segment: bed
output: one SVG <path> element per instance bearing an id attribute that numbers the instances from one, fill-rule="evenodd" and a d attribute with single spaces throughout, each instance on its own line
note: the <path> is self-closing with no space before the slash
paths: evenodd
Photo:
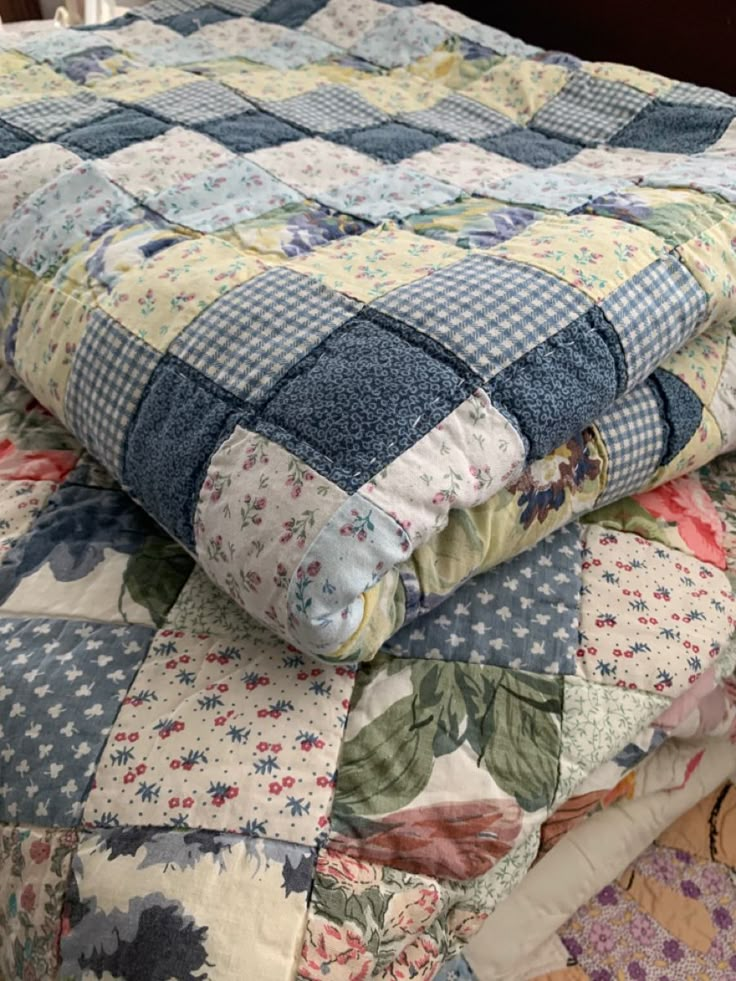
<path id="1" fill-rule="evenodd" d="M 429 978 L 450 970 L 471 936 L 493 938 L 527 882 L 589 826 L 630 806 L 671 819 L 729 775 L 736 722 L 731 451 L 736 447 L 736 102 L 728 95 L 636 69 L 541 50 L 436 4 L 159 0 L 109 23 L 4 42 L 0 57 L 1 548 L 0 581 L 0 971 L 12 978 L 244 979 L 286 981 Z M 605 882 L 622 871 L 601 851 Z"/>

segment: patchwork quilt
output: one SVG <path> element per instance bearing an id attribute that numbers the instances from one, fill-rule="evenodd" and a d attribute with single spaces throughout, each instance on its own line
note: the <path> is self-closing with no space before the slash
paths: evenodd
<path id="1" fill-rule="evenodd" d="M 631 68 L 540 51 L 434 3 L 395 6 L 373 1 L 159 0 L 100 28 L 55 32 L 20 42 L 0 56 L 2 298 L 0 325 L 7 364 L 235 602 L 300 650 L 330 660 L 369 659 L 394 632 L 466 579 L 525 547 L 575 514 L 665 479 L 736 443 L 732 410 L 736 358 L 727 325 L 736 315 L 736 99 Z M 706 348 L 709 371 L 692 374 Z"/>
<path id="2" fill-rule="evenodd" d="M 431 980 L 542 854 L 589 814 L 619 799 L 683 786 L 700 763 L 697 741 L 735 738 L 734 534 L 727 506 L 736 474 L 703 467 L 736 444 L 736 99 L 634 69 L 541 51 L 439 5 L 348 0 L 158 0 L 99 28 L 59 31 L 6 44 L 0 51 L 0 917 L 0 977 L 297 981 Z"/>

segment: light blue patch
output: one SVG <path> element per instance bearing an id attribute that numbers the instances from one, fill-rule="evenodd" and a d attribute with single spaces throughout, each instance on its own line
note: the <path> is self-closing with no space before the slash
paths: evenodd
<path id="1" fill-rule="evenodd" d="M 40 277 L 58 264 L 69 249 L 107 224 L 125 222 L 137 206 L 133 198 L 115 185 L 100 171 L 96 164 L 85 162 L 66 172 L 28 197 L 0 228 L 3 250 Z"/>
<path id="2" fill-rule="evenodd" d="M 393 166 L 386 166 L 376 171 L 363 175 L 359 180 L 319 193 L 319 201 L 336 210 L 349 213 L 376 223 L 389 219 L 400 219 L 410 214 L 436 207 L 463 196 L 464 192 L 460 188 L 417 171 L 404 163 Z"/>
<path id="3" fill-rule="evenodd" d="M 302 200 L 301 195 L 252 162 L 242 158 L 235 158 L 196 175 L 185 181 L 158 194 L 142 198 L 147 207 L 160 214 L 170 222 L 204 232 L 212 232 L 252 218 L 290 203 Z"/>
<path id="4" fill-rule="evenodd" d="M 529 205 L 568 212 L 583 205 L 591 200 L 630 184 L 631 182 L 621 178 L 606 178 L 588 177 L 580 173 L 557 174 L 542 170 L 533 170 L 528 173 L 520 173 L 504 180 L 493 186 L 492 193 L 495 199 L 519 205 Z"/>
<path id="5" fill-rule="evenodd" d="M 581 585 L 580 526 L 575 523 L 557 531 L 521 555 L 488 572 L 472 578 L 450 597 L 399 631 L 386 646 L 390 653 L 399 657 L 468 661 L 558 675 L 574 673 L 578 638 L 578 614 Z M 432 596 L 420 599 L 420 610 L 432 608 Z"/>
<path id="6" fill-rule="evenodd" d="M 410 544 L 405 532 L 394 518 L 361 494 L 355 493 L 345 500 L 308 548 L 290 583 L 288 598 L 290 635 L 297 645 L 312 648 L 317 644 L 327 651 L 336 647 L 358 627 L 363 613 L 362 594 L 377 584 L 385 574 L 404 558 Z"/>
<path id="7" fill-rule="evenodd" d="M 294 31 L 291 36 L 279 39 L 268 47 L 252 48 L 245 48 L 240 56 L 258 63 L 263 63 L 279 70 L 288 70 L 298 68 L 304 65 L 320 61 L 340 53 L 341 49 L 321 39 Z"/>

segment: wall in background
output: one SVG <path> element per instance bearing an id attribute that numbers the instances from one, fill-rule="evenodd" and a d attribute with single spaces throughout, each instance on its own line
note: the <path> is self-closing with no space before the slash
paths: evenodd
<path id="1" fill-rule="evenodd" d="M 568 51 L 590 60 L 604 60 L 628 63 L 686 81 L 718 88 L 736 95 L 736 0 L 578 0 L 507 0 L 483 4 L 469 0 L 444 0 L 448 5 L 469 15 L 546 48 Z"/>

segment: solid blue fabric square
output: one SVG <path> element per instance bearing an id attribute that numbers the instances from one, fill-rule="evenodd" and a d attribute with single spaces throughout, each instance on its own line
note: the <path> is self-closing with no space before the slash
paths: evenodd
<path id="1" fill-rule="evenodd" d="M 703 409 L 702 404 L 693 390 L 677 376 L 663 369 L 658 369 L 650 376 L 649 385 L 660 406 L 661 412 L 666 424 L 665 430 L 665 444 L 660 463 L 664 465 L 670 462 L 687 444 L 695 434 L 701 422 Z"/>
<path id="2" fill-rule="evenodd" d="M 490 151 L 507 157 L 523 164 L 537 168 L 547 168 L 571 159 L 579 153 L 582 147 L 578 145 L 528 129 L 515 129 L 506 133 L 477 140 L 478 145 Z"/>
<path id="3" fill-rule="evenodd" d="M 656 101 L 641 112 L 609 142 L 614 146 L 629 147 L 659 152 L 693 154 L 703 152 L 718 140 L 736 115 L 736 111 L 724 107 L 710 106 L 679 105 Z"/>
<path id="4" fill-rule="evenodd" d="M 83 157 L 102 158 L 130 145 L 159 136 L 170 128 L 170 124 L 149 115 L 130 108 L 122 108 L 86 125 L 77 127 L 58 138 L 57 142 Z"/>
<path id="5" fill-rule="evenodd" d="M 194 33 L 209 24 L 218 23 L 224 20 L 233 19 L 233 15 L 211 5 L 204 5 L 195 9 L 176 14 L 160 22 L 160 23 L 184 36 Z"/>
<path id="6" fill-rule="evenodd" d="M 326 5 L 327 0 L 271 0 L 252 14 L 254 20 L 279 24 L 284 27 L 296 29 L 300 27 L 314 14 Z"/>
<path id="7" fill-rule="evenodd" d="M 430 150 L 437 145 L 446 141 L 427 132 L 418 130 L 400 123 L 391 122 L 363 129 L 330 134 L 330 140 L 350 147 L 358 151 L 391 164 L 397 163 L 421 151 Z"/>
<path id="8" fill-rule="evenodd" d="M 242 114 L 222 119 L 205 122 L 193 128 L 222 143 L 229 149 L 237 153 L 245 153 L 291 141 L 305 138 L 305 133 L 267 113 L 261 112 L 247 112 Z"/>
<path id="9" fill-rule="evenodd" d="M 509 414 L 529 443 L 529 460 L 540 459 L 587 426 L 614 401 L 619 385 L 616 361 L 605 338 L 599 333 L 599 326 L 607 327 L 598 308 L 593 308 L 574 322 L 530 351 L 493 378 L 487 386 L 493 402 Z"/>
<path id="10" fill-rule="evenodd" d="M 34 143 L 32 138 L 19 132 L 11 126 L 0 122 L 0 157 L 4 158 L 27 148 Z"/>
<path id="11" fill-rule="evenodd" d="M 261 421 L 283 430 L 282 441 L 308 463 L 351 493 L 435 426 L 476 388 L 479 380 L 439 345 L 387 317 L 362 313 L 335 332 L 279 382 L 272 397 L 262 410 Z M 332 462 L 329 474 L 322 470 L 324 457 Z"/>
<path id="12" fill-rule="evenodd" d="M 194 549 L 193 521 L 199 488 L 204 480 L 210 456 L 243 418 L 243 406 L 173 356 L 165 355 L 153 374 L 129 428 L 124 453 L 122 482 L 125 487 L 135 487 L 137 497 L 149 513 L 168 531 L 190 550 Z"/>

